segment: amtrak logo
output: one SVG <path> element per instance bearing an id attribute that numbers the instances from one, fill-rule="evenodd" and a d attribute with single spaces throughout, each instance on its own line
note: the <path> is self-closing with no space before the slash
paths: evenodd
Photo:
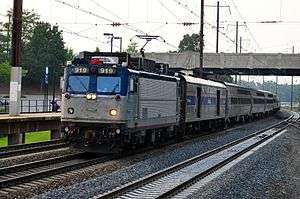
<path id="1" fill-rule="evenodd" d="M 195 105 L 196 97 L 194 96 L 187 96 L 186 101 L 187 101 L 187 105 Z"/>

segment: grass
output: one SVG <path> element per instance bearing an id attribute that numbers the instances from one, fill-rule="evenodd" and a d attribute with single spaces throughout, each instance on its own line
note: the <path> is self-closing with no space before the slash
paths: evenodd
<path id="1" fill-rule="evenodd" d="M 36 142 L 49 141 L 51 139 L 50 136 L 50 131 L 42 131 L 40 132 L 36 132 L 26 133 L 25 140 L 25 144 L 35 143 Z"/>
<path id="2" fill-rule="evenodd" d="M 7 145 L 7 137 L 1 137 L 0 140 L 0 147 L 8 146 Z"/>
<path id="3" fill-rule="evenodd" d="M 50 131 L 42 131 L 38 132 L 32 132 L 26 133 L 25 138 L 25 144 L 35 143 L 38 142 L 49 141 L 50 139 Z M 7 137 L 4 137 L 0 138 L 0 147 L 2 147 L 7 146 L 8 142 L 7 141 Z"/>

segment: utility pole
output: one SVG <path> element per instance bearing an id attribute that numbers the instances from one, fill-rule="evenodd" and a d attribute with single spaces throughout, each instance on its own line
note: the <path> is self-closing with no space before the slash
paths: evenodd
<path id="1" fill-rule="evenodd" d="M 292 111 L 293 109 L 293 95 L 294 83 L 293 78 L 294 80 L 294 76 L 292 76 L 291 81 L 291 97 L 290 104 L 291 102 L 290 107 Z"/>
<path id="2" fill-rule="evenodd" d="M 295 52 L 295 49 L 293 45 L 292 47 L 292 54 L 296 53 Z"/>
<path id="3" fill-rule="evenodd" d="M 10 31 L 11 21 L 11 16 L 12 15 L 8 14 L 8 19 L 7 34 L 7 50 L 6 48 L 7 53 L 7 57 L 9 60 L 10 54 L 10 40 L 11 42 L 10 37 L 10 33 L 11 29 Z"/>
<path id="4" fill-rule="evenodd" d="M 242 52 L 242 37 L 240 37 L 240 55 Z"/>
<path id="5" fill-rule="evenodd" d="M 200 39 L 199 37 L 200 41 L 199 44 L 200 60 L 199 77 L 202 78 L 203 74 L 203 57 L 204 41 L 204 34 L 203 36 L 204 30 L 203 32 L 204 26 L 204 0 L 201 0 L 201 8 L 200 13 L 201 11 L 200 24 L 200 35 L 199 33 Z"/>
<path id="6" fill-rule="evenodd" d="M 278 93 L 278 75 L 276 75 L 276 96 Z"/>
<path id="7" fill-rule="evenodd" d="M 238 53 L 238 30 L 239 24 L 237 20 L 236 25 L 236 53 Z"/>
<path id="8" fill-rule="evenodd" d="M 19 115 L 20 113 L 20 108 L 21 88 L 22 70 L 20 61 L 21 57 L 21 46 L 22 24 L 22 9 L 23 1 L 21 0 L 14 0 L 13 15 L 13 21 L 12 38 L 11 59 L 11 63 L 12 67 L 11 70 L 10 91 L 10 97 L 9 114 L 12 115 Z"/>
<path id="9" fill-rule="evenodd" d="M 294 81 L 294 76 L 292 76 L 291 81 L 291 110 L 293 110 L 293 95 L 294 83 L 293 79 Z M 294 55 L 294 45 L 292 48 L 292 52 Z"/>
<path id="10" fill-rule="evenodd" d="M 218 0 L 217 5 L 217 24 L 216 35 L 217 33 L 216 38 L 216 53 L 220 52 L 219 51 L 219 30 L 220 26 L 219 28 L 220 12 L 219 14 L 220 10 L 220 5 Z"/>

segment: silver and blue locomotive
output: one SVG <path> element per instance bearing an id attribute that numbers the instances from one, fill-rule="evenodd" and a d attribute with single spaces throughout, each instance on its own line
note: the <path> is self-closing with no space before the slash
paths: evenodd
<path id="1" fill-rule="evenodd" d="M 174 138 L 180 138 L 186 134 L 198 131 L 203 127 L 211 128 L 235 121 L 243 120 L 273 112 L 279 109 L 279 104 L 276 95 L 265 91 L 258 91 L 232 84 L 212 81 L 181 74 L 174 75 L 167 71 L 163 64 L 158 64 L 150 60 L 138 58 L 132 58 L 126 53 L 96 53 L 84 52 L 65 68 L 62 102 L 62 129 L 70 143 L 79 148 L 83 148 L 92 151 L 114 153 L 133 146 L 154 144 Z"/>

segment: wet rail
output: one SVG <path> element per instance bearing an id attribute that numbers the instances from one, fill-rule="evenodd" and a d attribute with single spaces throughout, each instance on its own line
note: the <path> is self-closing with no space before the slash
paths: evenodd
<path id="1" fill-rule="evenodd" d="M 58 139 L 60 140 L 54 140 L 29 144 L 11 145 L 12 146 L 2 147 L 0 149 L 0 158 L 4 158 L 21 155 L 25 155 L 27 154 L 41 152 L 58 149 L 68 147 L 68 143 L 67 145 L 63 140 Z"/>
<path id="2" fill-rule="evenodd" d="M 98 155 L 86 153 L 78 153 L 76 154 L 66 155 L 64 156 L 26 163 L 3 168 L 0 169 L 0 189 L 7 188 L 36 180 L 43 179 L 51 176 L 68 172 L 86 167 L 107 161 L 111 159 L 111 157 L 106 155 Z"/>
<path id="3" fill-rule="evenodd" d="M 269 127 L 237 140 L 225 145 L 192 158 L 168 168 L 149 175 L 145 177 L 124 185 L 113 190 L 93 197 L 94 199 L 103 198 L 169 198 L 173 196 L 196 183 L 200 180 L 216 171 L 227 164 L 235 160 L 242 155 L 254 148 L 264 143 L 276 135 L 283 131 L 288 127 L 299 120 L 300 116 L 298 113 L 292 112 L 292 115 L 288 118 Z"/>

